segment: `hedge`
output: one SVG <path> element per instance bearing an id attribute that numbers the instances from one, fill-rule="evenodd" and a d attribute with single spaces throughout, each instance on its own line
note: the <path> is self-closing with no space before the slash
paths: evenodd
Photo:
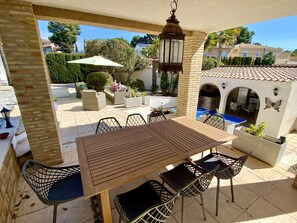
<path id="1" fill-rule="evenodd" d="M 76 54 L 56 53 L 48 53 L 45 57 L 48 67 L 50 75 L 51 81 L 53 83 L 69 83 L 74 82 L 85 81 L 86 76 L 90 73 L 89 69 L 86 65 L 80 64 L 71 64 L 66 62 L 69 61 L 78 59 L 85 58 L 85 54 Z"/>

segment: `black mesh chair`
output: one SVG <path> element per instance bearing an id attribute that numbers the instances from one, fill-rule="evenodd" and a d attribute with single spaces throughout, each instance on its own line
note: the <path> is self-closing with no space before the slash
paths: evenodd
<path id="1" fill-rule="evenodd" d="M 203 193 L 207 189 L 210 184 L 216 169 L 215 167 L 213 170 L 207 171 L 198 167 L 193 164 L 189 163 L 182 163 L 173 169 L 169 171 L 160 174 L 160 178 L 176 191 L 179 192 L 182 197 L 181 203 L 182 201 L 181 218 L 181 222 L 184 222 L 184 197 L 194 197 L 200 194 L 201 201 L 204 220 L 206 220 L 205 211 L 204 212 Z"/>
<path id="2" fill-rule="evenodd" d="M 203 123 L 204 123 L 211 126 L 221 130 L 224 131 L 225 127 L 225 121 L 224 117 L 217 113 L 218 114 L 214 114 L 207 117 Z M 216 153 L 217 151 L 217 147 L 215 147 Z M 212 149 L 210 149 L 210 152 L 212 152 Z M 202 153 L 202 158 L 203 156 L 203 151 Z"/>
<path id="3" fill-rule="evenodd" d="M 146 122 L 144 118 L 143 118 L 141 114 L 137 113 L 133 114 L 131 114 L 127 116 L 126 123 L 126 127 L 130 127 L 135 126 L 142 125 L 146 124 Z"/>
<path id="4" fill-rule="evenodd" d="M 224 117 L 219 114 L 213 114 L 206 118 L 206 120 L 202 123 L 204 123 L 211 126 L 224 131 L 225 127 L 225 121 Z"/>
<path id="5" fill-rule="evenodd" d="M 170 216 L 174 207 L 176 199 L 179 195 L 179 193 L 174 194 L 167 189 L 160 183 L 156 181 L 152 180 L 146 182 L 138 187 L 125 193 L 116 196 L 114 199 L 115 206 L 120 216 L 119 221 L 124 220 L 124 222 L 137 222 L 158 223 L 165 222 Z"/>
<path id="6" fill-rule="evenodd" d="M 149 123 L 151 123 L 161 121 L 166 120 L 166 118 L 163 113 L 162 111 L 154 111 L 150 113 L 149 116 Z"/>
<path id="7" fill-rule="evenodd" d="M 199 160 L 195 161 L 195 165 L 196 164 L 200 167 L 206 170 L 211 170 L 216 167 L 219 166 L 215 173 L 214 174 L 217 178 L 217 186 L 216 207 L 216 217 L 218 214 L 219 195 L 220 179 L 230 179 L 231 189 L 232 202 L 234 202 L 233 181 L 233 177 L 235 177 L 241 170 L 248 157 L 250 156 L 251 152 L 238 158 L 236 158 L 225 155 L 218 153 L 212 153 Z"/>
<path id="8" fill-rule="evenodd" d="M 25 180 L 43 203 L 49 205 L 54 205 L 54 209 L 53 222 L 56 223 L 57 213 L 57 207 L 59 204 L 67 202 L 83 196 L 83 191 L 79 165 L 64 167 L 50 167 L 33 160 L 27 160 L 22 167 L 22 174 Z"/>
<path id="9" fill-rule="evenodd" d="M 122 127 L 119 123 L 117 119 L 113 117 L 107 117 L 99 120 L 97 126 L 95 133 L 95 134 L 100 133 L 108 132 L 110 131 L 114 131 L 122 129 Z"/>

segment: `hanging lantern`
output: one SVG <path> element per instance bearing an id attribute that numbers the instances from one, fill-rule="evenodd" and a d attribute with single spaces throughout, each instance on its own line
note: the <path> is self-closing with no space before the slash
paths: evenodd
<path id="1" fill-rule="evenodd" d="M 177 0 L 173 0 L 171 3 L 171 13 L 170 11 L 171 16 L 166 20 L 167 23 L 163 29 L 162 33 L 159 35 L 160 39 L 159 58 L 159 71 L 168 72 L 166 71 L 177 72 L 184 70 L 182 65 L 183 59 L 184 41 L 185 33 L 184 35 L 182 29 L 179 25 L 179 21 L 176 18 L 175 13 L 177 9 Z"/>

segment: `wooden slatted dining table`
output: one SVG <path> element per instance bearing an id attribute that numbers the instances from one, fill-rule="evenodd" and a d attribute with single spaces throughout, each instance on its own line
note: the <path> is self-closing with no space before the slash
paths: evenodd
<path id="1" fill-rule="evenodd" d="M 168 165 L 185 159 L 193 155 L 232 140 L 237 137 L 230 134 L 207 125 L 203 123 L 187 117 L 179 117 L 173 119 L 124 129 L 116 131 L 81 137 L 76 139 L 79 161 L 81 172 L 84 193 L 84 197 L 87 198 L 100 194 L 103 219 L 105 223 L 112 222 L 109 195 L 109 190 L 135 179 L 157 171 Z"/>

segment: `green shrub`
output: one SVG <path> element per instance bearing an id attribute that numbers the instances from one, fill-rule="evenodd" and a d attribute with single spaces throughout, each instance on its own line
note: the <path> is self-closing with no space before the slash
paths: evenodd
<path id="1" fill-rule="evenodd" d="M 263 122 L 261 122 L 261 123 L 256 126 L 257 125 L 250 124 L 248 129 L 247 127 L 245 131 L 250 134 L 254 135 L 260 138 L 263 138 L 265 136 L 264 131 L 265 127 L 266 129 L 266 124 Z"/>
<path id="2" fill-rule="evenodd" d="M 107 86 L 111 86 L 113 82 L 113 78 L 112 75 L 107 72 L 102 72 L 100 73 L 104 73 L 107 79 L 107 83 L 106 84 Z"/>
<path id="3" fill-rule="evenodd" d="M 86 76 L 89 72 L 88 70 L 89 70 L 87 66 L 82 64 L 75 64 L 67 63 L 67 61 L 69 61 L 83 58 L 86 57 L 82 54 L 76 54 L 54 53 L 49 53 L 45 55 L 45 57 L 48 67 L 51 80 L 52 83 L 69 83 L 73 82 L 84 81 Z"/>
<path id="4" fill-rule="evenodd" d="M 162 73 L 160 82 L 161 92 L 162 90 L 162 95 L 165 96 L 168 94 L 168 90 L 170 86 L 170 84 L 168 78 L 168 74 L 169 73 L 166 72 Z"/>
<path id="5" fill-rule="evenodd" d="M 137 91 L 144 91 L 145 89 L 144 81 L 140 80 L 141 79 L 138 79 L 134 80 L 129 80 L 129 82 L 127 82 L 127 85 L 133 89 Z"/>
<path id="6" fill-rule="evenodd" d="M 97 91 L 103 91 L 105 86 L 107 83 L 107 77 L 106 73 L 100 72 L 92 72 L 94 73 L 90 73 L 86 78 L 86 82 L 89 87 L 95 89 Z"/>
<path id="7" fill-rule="evenodd" d="M 254 65 L 261 65 L 261 58 L 259 57 L 257 57 L 254 62 Z"/>
<path id="8" fill-rule="evenodd" d="M 202 70 L 208 70 L 216 67 L 217 65 L 217 60 L 215 58 L 211 58 L 207 57 L 209 58 L 203 58 L 202 66 Z"/>

